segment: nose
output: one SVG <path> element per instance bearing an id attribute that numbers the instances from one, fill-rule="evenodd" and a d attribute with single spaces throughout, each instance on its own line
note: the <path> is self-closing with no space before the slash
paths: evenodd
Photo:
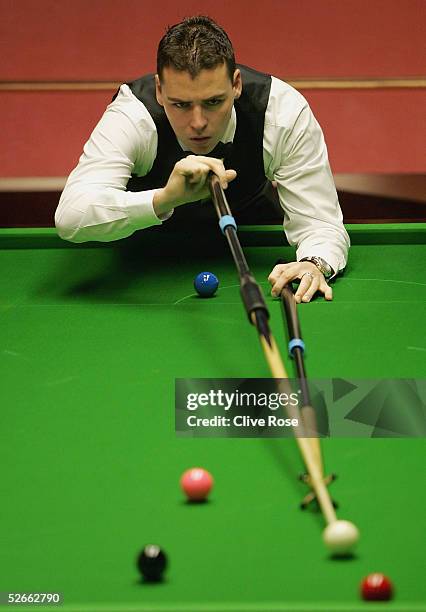
<path id="1" fill-rule="evenodd" d="M 190 125 L 192 129 L 198 133 L 201 133 L 206 127 L 208 122 L 206 118 L 203 113 L 203 109 L 199 105 L 194 105 L 192 113 Z"/>

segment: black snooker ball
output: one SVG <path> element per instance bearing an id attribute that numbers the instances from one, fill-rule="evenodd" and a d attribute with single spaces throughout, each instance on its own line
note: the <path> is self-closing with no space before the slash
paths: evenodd
<path id="1" fill-rule="evenodd" d="M 148 581 L 153 582 L 161 580 L 165 569 L 167 565 L 167 557 L 163 550 L 157 545 L 150 544 L 144 547 L 137 559 L 137 565 L 140 573 L 143 578 Z"/>

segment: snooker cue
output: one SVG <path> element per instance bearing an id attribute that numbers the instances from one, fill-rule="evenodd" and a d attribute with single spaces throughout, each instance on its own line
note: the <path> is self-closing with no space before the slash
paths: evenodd
<path id="1" fill-rule="evenodd" d="M 268 324 L 269 313 L 260 288 L 250 271 L 237 235 L 237 228 L 236 223 L 232 215 L 219 179 L 215 174 L 210 173 L 209 185 L 212 198 L 219 220 L 219 225 L 222 232 L 227 238 L 240 278 L 240 290 L 250 323 L 254 324 L 258 331 L 262 347 L 273 377 L 277 379 L 288 379 L 282 359 Z M 296 440 L 310 478 L 310 485 L 314 490 L 324 517 L 328 524 L 335 522 L 337 518 L 328 490 L 324 482 L 322 472 L 316 462 L 316 458 L 309 439 L 296 435 Z"/>
<path id="2" fill-rule="evenodd" d="M 302 400 L 303 404 L 301 410 L 303 418 L 309 432 L 313 430 L 317 435 L 310 439 L 317 463 L 321 473 L 323 473 L 323 462 L 320 443 L 318 435 L 318 427 L 315 412 L 312 406 L 304 362 L 304 344 L 302 340 L 301 328 L 297 310 L 297 306 L 291 284 L 284 285 L 281 295 L 281 303 L 283 316 L 286 318 L 290 341 L 289 346 L 290 353 L 296 362 L 296 367 L 302 394 Z M 276 263 L 285 263 L 282 259 Z"/>

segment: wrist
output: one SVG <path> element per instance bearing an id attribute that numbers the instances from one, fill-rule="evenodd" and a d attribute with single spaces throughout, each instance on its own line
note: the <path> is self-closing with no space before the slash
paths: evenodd
<path id="1" fill-rule="evenodd" d="M 331 266 L 323 259 L 318 256 L 311 256 L 309 257 L 305 257 L 300 260 L 302 262 L 309 262 L 315 265 L 323 275 L 327 279 L 331 278 L 335 273 Z"/>
<path id="2" fill-rule="evenodd" d="M 168 201 L 167 194 L 164 188 L 160 188 L 154 192 L 153 201 L 153 206 L 155 214 L 159 217 L 166 215 L 172 211 L 174 207 L 171 202 Z"/>

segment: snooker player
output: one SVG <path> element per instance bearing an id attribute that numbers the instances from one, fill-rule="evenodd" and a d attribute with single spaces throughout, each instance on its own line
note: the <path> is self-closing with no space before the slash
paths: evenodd
<path id="1" fill-rule="evenodd" d="M 349 243 L 329 165 L 326 147 L 321 129 L 302 95 L 279 79 L 236 64 L 232 45 L 225 31 L 208 17 L 196 16 L 170 27 L 160 42 L 157 55 L 157 73 L 122 85 L 91 135 L 77 166 L 69 176 L 55 215 L 56 227 L 61 238 L 75 242 L 116 240 L 152 226 L 193 227 L 204 233 L 216 219 L 213 206 L 206 203 L 209 197 L 208 174 L 213 171 L 227 190 L 229 203 L 237 223 L 256 223 L 269 218 L 279 208 L 288 242 L 297 247 L 295 262 L 275 266 L 268 279 L 272 286 L 272 295 L 279 296 L 286 282 L 300 279 L 295 300 L 309 302 L 317 290 L 328 300 L 332 300 L 332 290 L 327 281 L 345 268 Z M 276 186 L 276 202 L 268 194 L 272 180 Z"/>

